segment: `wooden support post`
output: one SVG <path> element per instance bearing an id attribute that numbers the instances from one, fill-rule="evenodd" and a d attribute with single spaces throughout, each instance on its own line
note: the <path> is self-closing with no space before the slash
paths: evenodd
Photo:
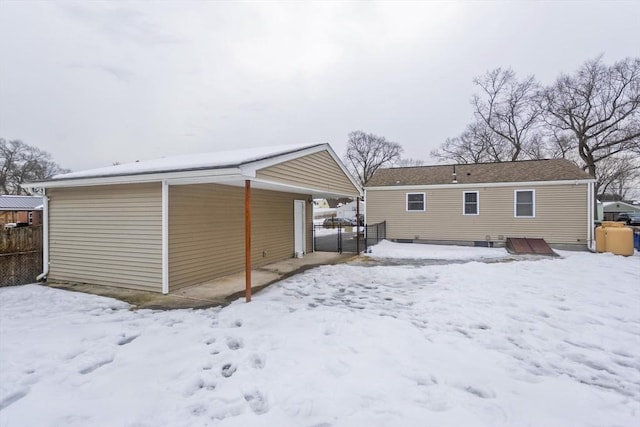
<path id="1" fill-rule="evenodd" d="M 356 203 L 356 252 L 358 256 L 360 253 L 360 220 L 359 222 L 360 216 L 360 198 L 358 197 L 357 196 Z"/>
<path id="2" fill-rule="evenodd" d="M 245 211 L 245 298 L 247 303 L 251 301 L 251 271 L 252 267 L 251 260 L 251 187 L 250 180 L 245 180 L 245 199 L 244 203 Z"/>

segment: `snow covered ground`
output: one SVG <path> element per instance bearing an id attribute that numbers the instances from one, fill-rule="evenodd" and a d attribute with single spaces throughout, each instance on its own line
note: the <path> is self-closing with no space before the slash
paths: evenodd
<path id="1" fill-rule="evenodd" d="M 562 252 L 563 258 L 483 263 L 475 261 L 445 265 L 331 265 L 309 270 L 256 294 L 251 305 L 239 301 L 223 309 L 159 311 L 131 311 L 124 302 L 33 285 L 0 289 L 0 426 L 8 426 L 357 426 L 640 426 L 640 254 L 627 258 L 605 254 Z M 373 256 L 419 257 L 476 260 L 502 256 L 498 249 L 414 246 L 385 243 L 375 249 Z"/>

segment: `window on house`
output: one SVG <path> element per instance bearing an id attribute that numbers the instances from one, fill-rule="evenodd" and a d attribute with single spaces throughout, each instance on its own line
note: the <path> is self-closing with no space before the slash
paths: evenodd
<path id="1" fill-rule="evenodd" d="M 426 198 L 425 193 L 407 193 L 406 198 L 406 211 L 426 211 Z"/>
<path id="2" fill-rule="evenodd" d="M 527 217 L 531 218 L 535 217 L 535 190 L 515 190 L 514 205 L 514 217 Z"/>
<path id="3" fill-rule="evenodd" d="M 477 191 L 472 191 L 468 192 L 463 192 L 463 215 L 479 215 L 479 195 Z"/>

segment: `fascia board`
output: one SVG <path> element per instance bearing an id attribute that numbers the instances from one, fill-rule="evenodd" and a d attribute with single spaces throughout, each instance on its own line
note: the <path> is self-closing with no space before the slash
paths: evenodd
<path id="1" fill-rule="evenodd" d="M 128 184 L 157 182 L 165 180 L 170 181 L 184 179 L 188 179 L 195 180 L 200 179 L 204 182 L 212 182 L 211 179 L 222 179 L 226 177 L 232 177 L 239 178 L 243 177 L 240 168 L 226 168 L 222 169 L 197 170 L 187 171 L 180 171 L 170 172 L 115 176 L 67 179 L 37 182 L 21 185 L 25 188 L 59 188 L 119 184 Z"/>
<path id="2" fill-rule="evenodd" d="M 359 192 L 360 196 L 362 197 L 364 193 L 364 190 L 361 186 L 348 170 L 341 160 L 334 151 L 331 146 L 327 144 L 327 148 L 329 153 L 333 158 L 334 160 L 342 170 L 349 179 L 354 186 Z"/>
<path id="3" fill-rule="evenodd" d="M 278 155 L 266 159 L 243 163 L 240 168 L 248 175 L 252 174 L 254 177 L 257 170 L 267 168 L 282 163 L 325 150 L 329 144 L 320 144 L 292 152 Z"/>
<path id="4" fill-rule="evenodd" d="M 255 177 L 258 170 L 264 169 L 269 167 L 305 156 L 317 153 L 323 151 L 327 151 L 332 158 L 340 168 L 358 192 L 361 197 L 363 193 L 363 190 L 350 173 L 329 144 L 325 143 L 309 147 L 309 148 L 263 160 L 247 163 L 240 167 L 245 175 Z"/>
<path id="5" fill-rule="evenodd" d="M 294 185 L 273 181 L 262 179 L 252 179 L 252 182 L 260 183 L 273 186 L 284 191 L 288 189 L 309 194 L 329 194 L 337 196 L 346 197 L 353 197 L 358 195 L 351 193 L 337 192 L 325 189 L 324 189 Z"/>

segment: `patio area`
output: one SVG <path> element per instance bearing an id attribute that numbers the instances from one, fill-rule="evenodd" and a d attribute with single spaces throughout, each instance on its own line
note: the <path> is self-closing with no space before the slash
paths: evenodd
<path id="1" fill-rule="evenodd" d="M 64 283 L 47 283 L 51 287 L 115 298 L 133 305 L 135 309 L 169 309 L 202 308 L 226 305 L 235 300 L 244 297 L 245 285 L 245 272 L 240 272 L 215 279 L 209 282 L 180 289 L 172 293 L 165 295 L 159 293 L 137 290 L 86 284 Z M 293 258 L 280 261 L 257 268 L 252 270 L 252 293 L 257 292 L 273 283 L 313 267 L 345 262 L 355 257 L 355 254 L 343 254 L 328 252 L 313 252 L 306 255 L 302 258 Z"/>

